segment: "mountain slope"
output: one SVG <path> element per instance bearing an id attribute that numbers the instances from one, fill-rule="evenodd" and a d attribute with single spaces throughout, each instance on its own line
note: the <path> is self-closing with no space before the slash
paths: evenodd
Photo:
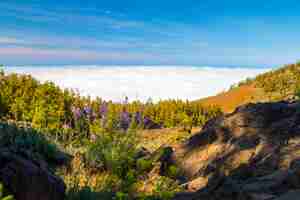
<path id="1" fill-rule="evenodd" d="M 298 89 L 300 85 L 300 63 L 295 64 L 287 65 L 281 68 L 262 74 L 258 76 L 253 79 L 248 79 L 231 88 L 229 91 L 218 94 L 214 96 L 198 100 L 204 105 L 216 105 L 222 108 L 224 112 L 228 113 L 233 111 L 237 107 L 249 103 L 284 100 L 287 99 L 295 99 L 295 94 Z"/>
<path id="2" fill-rule="evenodd" d="M 220 107 L 223 111 L 227 113 L 231 112 L 237 107 L 244 104 L 251 102 L 256 102 L 260 100 L 264 99 L 264 94 L 263 90 L 252 85 L 245 85 L 235 88 L 223 93 L 221 93 L 215 96 L 209 97 L 200 100 L 198 101 L 204 104 L 202 105 L 216 105 Z"/>

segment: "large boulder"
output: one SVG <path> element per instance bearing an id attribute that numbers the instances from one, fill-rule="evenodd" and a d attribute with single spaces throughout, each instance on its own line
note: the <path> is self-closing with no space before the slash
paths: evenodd
<path id="1" fill-rule="evenodd" d="M 296 102 L 276 102 L 274 103 L 266 103 L 250 104 L 239 107 L 232 113 L 210 120 L 199 133 L 191 137 L 188 141 L 183 144 L 173 147 L 173 152 L 171 159 L 183 172 L 187 180 L 185 183 L 189 196 L 197 196 L 197 199 L 272 199 L 290 191 L 300 188 L 300 166 L 299 162 L 300 154 L 300 104 Z M 221 177 L 209 182 L 210 177 Z M 179 199 L 185 199 L 182 193 Z"/>
<path id="2" fill-rule="evenodd" d="M 242 175 L 246 173 L 253 173 L 252 169 L 256 168 L 253 175 L 265 175 L 272 172 L 280 167 L 289 167 L 291 161 L 297 158 L 298 151 L 300 152 L 299 144 L 300 138 L 300 105 L 296 103 L 280 102 L 278 103 L 267 103 L 251 104 L 239 107 L 234 113 L 219 117 L 208 122 L 203 128 L 201 132 L 193 136 L 185 143 L 174 148 L 173 159 L 183 170 L 188 178 L 192 179 L 202 174 L 208 174 L 207 170 L 213 166 L 218 168 L 222 167 L 223 172 L 227 175 L 233 173 Z"/>
<path id="3" fill-rule="evenodd" d="M 1 149 L 0 154 L 0 179 L 3 183 L 14 195 L 17 200 L 63 200 L 65 196 L 65 187 L 64 182 L 49 171 L 46 164 L 42 162 L 38 162 L 26 159 L 18 155 L 6 150 Z"/>
<path id="4" fill-rule="evenodd" d="M 273 200 L 296 200 L 300 198 L 300 190 L 293 190 L 295 191 L 290 191 L 286 193 L 275 199 Z"/>

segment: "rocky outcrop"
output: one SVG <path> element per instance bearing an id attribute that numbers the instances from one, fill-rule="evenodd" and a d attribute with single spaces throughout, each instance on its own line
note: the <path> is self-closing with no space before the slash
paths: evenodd
<path id="1" fill-rule="evenodd" d="M 203 128 L 201 132 L 193 136 L 185 143 L 173 148 L 172 162 L 181 168 L 188 181 L 182 184 L 186 187 L 188 193 L 186 198 L 184 194 L 178 194 L 174 199 L 253 199 L 255 200 L 281 198 L 282 194 L 290 196 L 294 194 L 292 191 L 296 190 L 300 188 L 300 166 L 299 162 L 300 154 L 300 104 L 295 102 L 278 102 L 276 103 L 267 103 L 249 104 L 238 108 L 232 113 L 209 121 Z"/>
<path id="2" fill-rule="evenodd" d="M 20 156 L 9 151 L 1 148 L 0 153 L 0 179 L 4 184 L 14 195 L 17 200 L 63 200 L 65 192 L 65 186 L 62 180 L 51 173 L 47 168 L 46 163 L 33 161 Z"/>
<path id="3" fill-rule="evenodd" d="M 283 195 L 278 198 L 274 199 L 275 200 L 296 200 L 300 198 L 300 190 L 293 190 L 295 191 L 290 191 L 287 193 Z"/>

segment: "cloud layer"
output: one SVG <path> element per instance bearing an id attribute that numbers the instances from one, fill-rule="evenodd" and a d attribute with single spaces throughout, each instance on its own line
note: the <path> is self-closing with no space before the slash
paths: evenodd
<path id="1" fill-rule="evenodd" d="M 137 67 L 131 66 L 83 66 L 79 67 L 69 66 L 64 67 L 6 67 L 5 71 L 9 73 L 13 72 L 30 74 L 41 81 L 51 80 L 63 88 L 70 88 L 77 89 L 83 95 L 89 95 L 93 97 L 98 96 L 107 100 L 120 101 L 126 96 L 131 100 L 137 99 L 145 101 L 150 97 L 156 101 L 162 99 L 176 98 L 193 100 L 213 95 L 218 93 L 227 89 L 233 84 L 238 82 L 248 77 L 253 77 L 260 73 L 267 71 L 269 69 L 231 68 L 190 67 L 174 66 L 141 66 Z"/>

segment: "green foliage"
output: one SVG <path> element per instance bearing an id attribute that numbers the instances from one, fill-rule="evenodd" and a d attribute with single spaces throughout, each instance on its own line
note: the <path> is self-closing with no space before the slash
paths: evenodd
<path id="1" fill-rule="evenodd" d="M 167 170 L 166 175 L 171 178 L 177 178 L 181 175 L 181 171 L 179 167 L 178 169 L 178 167 L 174 165 L 170 165 Z"/>
<path id="2" fill-rule="evenodd" d="M 150 171 L 153 167 L 153 161 L 148 159 L 142 158 L 141 158 L 137 160 L 137 169 L 140 174 L 142 174 L 142 173 Z"/>
<path id="3" fill-rule="evenodd" d="M 233 86 L 232 88 L 239 87 L 244 85 L 248 85 L 252 83 L 253 83 L 254 79 L 250 78 L 246 78 L 246 79 L 238 83 L 237 86 Z"/>
<path id="4" fill-rule="evenodd" d="M 116 192 L 115 200 L 125 200 L 133 198 L 131 192 L 134 191 L 134 186 L 138 179 L 138 175 L 141 175 L 150 170 L 153 166 L 153 160 L 149 159 L 143 159 L 143 158 L 136 160 L 135 157 L 137 154 L 137 150 L 135 138 L 137 137 L 134 134 L 130 133 L 125 134 L 121 132 L 110 134 L 104 134 L 100 136 L 95 143 L 91 145 L 86 155 L 86 159 L 90 167 L 95 167 L 101 170 L 101 169 L 112 174 L 112 176 L 116 176 L 121 182 L 120 190 Z M 180 191 L 180 188 L 176 182 L 170 178 L 162 177 L 157 181 L 154 192 L 156 197 L 160 199 L 169 199 L 173 196 L 175 192 Z M 169 174 L 174 177 L 178 175 L 179 173 L 178 169 L 174 166 L 169 168 Z M 158 153 L 158 157 L 168 152 L 163 151 Z M 150 197 L 145 198 L 150 200 Z M 106 192 L 110 192 L 109 190 Z"/>
<path id="5" fill-rule="evenodd" d="M 259 75 L 256 77 L 251 79 L 249 78 L 235 85 L 231 86 L 231 89 L 245 85 L 252 85 L 258 88 L 263 89 L 265 97 L 263 100 L 275 101 L 289 99 L 296 97 L 300 87 L 300 63 L 299 60 L 296 64 L 292 64 L 286 65 L 278 69 Z"/>
<path id="6" fill-rule="evenodd" d="M 41 158 L 45 160 L 50 162 L 52 161 L 56 161 L 59 154 L 59 152 L 55 145 L 50 143 L 42 134 L 33 129 L 29 128 L 20 128 L 14 124 L 9 124 L 0 122 L 0 133 L 1 131 L 0 140 L 0 147 L 4 147 L 18 153 L 24 152 L 31 153 L 27 156 L 32 156 L 36 158 Z"/>
<path id="7" fill-rule="evenodd" d="M 136 142 L 136 138 L 135 134 L 131 133 L 125 134 L 121 132 L 116 132 L 112 134 L 106 134 L 100 135 L 96 142 L 90 146 L 86 156 L 88 163 L 92 166 L 108 171 L 112 174 L 118 177 L 122 182 L 122 188 L 126 193 L 136 181 L 136 177 L 137 175 L 135 169 L 136 162 L 135 158 L 134 158 L 137 152 Z"/>
<path id="8" fill-rule="evenodd" d="M 0 75 L 0 117 L 7 119 L 18 121 L 24 121 L 30 123 L 32 127 L 42 131 L 59 135 L 64 139 L 69 138 L 69 136 L 61 136 L 66 132 L 64 127 L 68 126 L 68 134 L 71 132 L 72 137 L 89 139 L 90 133 L 96 134 L 103 132 L 111 132 L 122 129 L 122 113 L 128 113 L 127 125 L 129 129 L 146 128 L 150 127 L 145 120 L 145 118 L 158 126 L 167 127 L 184 126 L 185 129 L 189 129 L 193 126 L 201 126 L 208 120 L 220 114 L 220 109 L 216 107 L 203 107 L 199 102 L 193 102 L 177 100 L 166 100 L 155 103 L 150 102 L 144 103 L 137 101 L 129 103 L 120 103 L 106 102 L 99 98 L 93 100 L 78 95 L 74 92 L 69 90 L 62 90 L 51 82 L 41 83 L 29 75 L 8 74 L 6 75 L 3 71 Z M 101 113 L 101 106 L 106 105 L 107 109 L 105 113 Z M 73 112 L 76 111 L 78 116 Z M 85 110 L 90 110 L 89 113 Z"/>
<path id="9" fill-rule="evenodd" d="M 176 193 L 181 191 L 182 190 L 176 181 L 167 177 L 163 177 L 163 176 L 157 180 L 154 191 L 155 196 L 156 196 L 163 200 L 169 200 L 173 198 L 175 194 Z"/>
<path id="10" fill-rule="evenodd" d="M 97 199 L 106 200 L 114 200 L 113 193 L 107 192 L 98 192 L 92 191 L 89 187 L 85 187 L 80 189 L 81 188 L 74 186 L 76 187 L 71 188 L 68 192 L 66 196 L 65 200 L 99 200 Z"/>
<path id="11" fill-rule="evenodd" d="M 190 133 L 193 125 L 192 117 L 191 119 L 186 113 L 182 113 L 180 117 L 181 125 L 183 127 L 184 131 L 189 131 Z"/>
<path id="12" fill-rule="evenodd" d="M 88 187 L 84 188 L 75 183 L 68 188 L 67 200 L 74 200 L 81 199 L 85 200 L 100 199 L 128 200 L 140 196 L 135 193 L 137 184 L 141 181 L 140 175 L 144 175 L 152 169 L 155 162 L 165 154 L 169 154 L 168 150 L 162 150 L 152 159 L 141 158 L 137 160 L 138 144 L 136 130 L 144 128 L 171 127 L 181 126 L 186 130 L 190 130 L 194 126 L 201 126 L 208 120 L 220 114 L 220 109 L 216 107 L 203 107 L 201 103 L 177 100 L 166 100 L 155 103 L 151 101 L 144 103 L 139 101 L 120 103 L 106 102 L 99 98 L 92 100 L 88 97 L 83 97 L 70 90 L 62 90 L 51 82 L 41 83 L 28 75 L 6 74 L 0 69 L 0 119 L 11 123 L 0 123 L 0 148 L 5 148 L 17 153 L 28 156 L 34 160 L 42 159 L 48 162 L 57 161 L 61 155 L 56 146 L 48 141 L 52 139 L 57 143 L 70 147 L 71 151 L 78 147 L 81 152 L 85 152 L 84 170 L 89 171 L 96 168 L 98 173 L 108 174 L 101 192 L 95 191 Z M 156 199 L 160 198 L 167 199 L 171 197 L 173 193 L 179 189 L 174 180 L 165 177 L 158 180 L 154 197 L 141 197 L 141 199 Z M 175 166 L 171 166 L 168 170 L 168 177 L 176 177 L 179 172 Z M 76 180 L 81 181 L 80 171 L 75 177 L 80 177 Z"/>
<path id="13" fill-rule="evenodd" d="M 14 200 L 14 199 L 13 195 L 9 195 L 5 194 L 7 193 L 5 190 L 4 186 L 0 181 L 0 200 Z"/>
<path id="14" fill-rule="evenodd" d="M 287 65 L 277 70 L 274 70 L 270 72 L 257 76 L 253 81 L 256 87 L 263 88 L 265 92 L 270 100 L 280 100 L 293 97 L 300 85 L 300 64 L 299 62 L 296 64 Z"/>
<path id="15" fill-rule="evenodd" d="M 128 194 L 123 192 L 117 192 L 116 195 L 115 200 L 130 200 L 130 198 Z"/>

